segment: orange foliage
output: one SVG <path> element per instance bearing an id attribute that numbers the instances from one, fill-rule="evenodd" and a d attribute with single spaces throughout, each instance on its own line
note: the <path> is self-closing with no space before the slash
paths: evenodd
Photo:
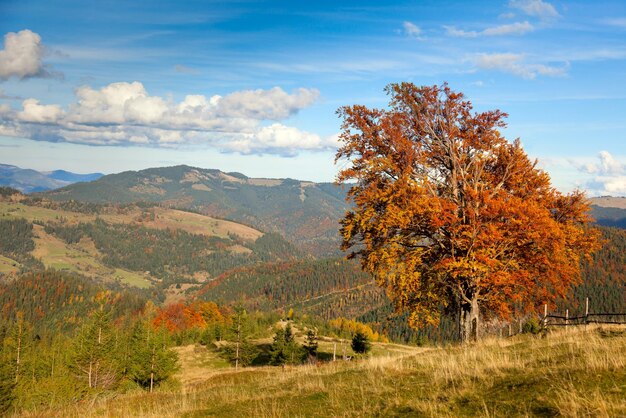
<path id="1" fill-rule="evenodd" d="M 154 327 L 158 328 L 164 327 L 171 333 L 184 331 L 196 328 L 199 329 L 204 329 L 208 326 L 216 324 L 226 324 L 230 323 L 230 318 L 225 310 L 221 310 L 214 302 L 194 302 L 187 304 L 182 302 L 178 302 L 159 309 L 158 309 L 152 322 Z"/>
<path id="2" fill-rule="evenodd" d="M 588 227 L 587 205 L 581 192 L 564 196 L 551 186 L 549 176 L 527 157 L 519 141 L 509 142 L 500 134 L 506 115 L 498 110 L 472 114 L 472 104 L 446 86 L 418 87 L 410 83 L 391 84 L 386 90 L 391 95 L 390 110 L 370 109 L 363 106 L 344 107 L 338 111 L 343 120 L 342 145 L 335 159 L 347 161 L 347 167 L 339 173 L 338 182 L 352 181 L 348 196 L 355 204 L 342 221 L 343 250 L 354 249 L 350 257 L 359 257 L 365 270 L 373 274 L 381 286 L 385 287 L 398 309 L 408 309 L 412 326 L 438 323 L 442 310 L 454 311 L 459 317 L 462 340 L 467 340 L 472 322 L 477 325 L 480 317 L 509 317 L 518 310 L 527 311 L 540 304 L 553 302 L 579 280 L 581 259 L 597 249 L 597 232 Z"/>

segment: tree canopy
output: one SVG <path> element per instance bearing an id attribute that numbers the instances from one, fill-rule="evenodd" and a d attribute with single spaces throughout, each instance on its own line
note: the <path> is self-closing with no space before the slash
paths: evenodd
<path id="1" fill-rule="evenodd" d="M 461 341 L 476 339 L 481 318 L 508 317 L 519 311 L 528 311 L 543 303 L 551 303 L 580 278 L 580 259 L 597 248 L 597 232 L 588 227 L 588 206 L 583 193 L 562 194 L 551 185 L 549 176 L 526 155 L 519 140 L 510 142 L 500 133 L 507 115 L 501 111 L 473 112 L 472 103 L 446 85 L 419 87 L 411 83 L 390 84 L 385 91 L 391 96 L 389 109 L 371 109 L 360 105 L 341 107 L 338 112 L 343 121 L 340 137 L 342 144 L 335 158 L 344 164 L 337 181 L 349 184 L 348 198 L 354 203 L 341 222 L 342 249 L 351 250 L 350 257 L 360 258 L 363 269 L 373 274 L 400 310 L 408 310 L 410 324 L 416 327 L 438 323 L 442 312 L 457 314 Z"/>

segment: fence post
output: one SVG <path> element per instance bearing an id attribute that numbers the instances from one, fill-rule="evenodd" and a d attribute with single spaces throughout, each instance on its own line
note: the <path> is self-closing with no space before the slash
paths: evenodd
<path id="1" fill-rule="evenodd" d="M 566 310 L 565 321 L 565 329 L 567 332 L 568 326 L 568 321 L 569 313 L 569 309 Z"/>
<path id="2" fill-rule="evenodd" d="M 586 328 L 588 323 L 589 307 L 589 299 L 587 296 L 586 300 L 585 315 L 585 326 Z"/>

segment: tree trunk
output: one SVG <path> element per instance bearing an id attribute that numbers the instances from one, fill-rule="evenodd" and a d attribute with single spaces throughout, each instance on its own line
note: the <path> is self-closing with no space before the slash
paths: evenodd
<path id="1" fill-rule="evenodd" d="M 150 384 L 150 393 L 154 392 L 153 391 L 154 381 L 155 358 L 156 347 L 152 347 L 151 365 Z"/>
<path id="2" fill-rule="evenodd" d="M 20 356 L 21 352 L 22 334 L 22 326 L 20 323 L 18 326 L 18 331 L 16 361 L 16 362 L 15 382 L 18 382 L 19 375 L 20 369 Z"/>
<path id="3" fill-rule="evenodd" d="M 237 319 L 237 331 L 236 350 L 235 363 L 235 367 L 236 371 L 238 369 L 239 357 L 239 350 L 241 334 L 241 329 L 240 314 Z"/>
<path id="4" fill-rule="evenodd" d="M 460 339 L 462 343 L 476 342 L 478 338 L 480 323 L 480 317 L 478 299 L 476 295 L 471 297 L 471 302 L 464 301 L 461 303 L 459 321 Z"/>

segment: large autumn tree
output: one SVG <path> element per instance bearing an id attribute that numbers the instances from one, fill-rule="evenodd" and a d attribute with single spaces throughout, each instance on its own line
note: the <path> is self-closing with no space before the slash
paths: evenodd
<path id="1" fill-rule="evenodd" d="M 410 324 L 415 327 L 438 323 L 443 312 L 454 313 L 458 318 L 460 340 L 476 340 L 482 319 L 506 318 L 520 311 L 528 311 L 543 303 L 551 303 L 580 279 L 580 260 L 597 247 L 596 232 L 588 227 L 587 204 L 583 193 L 562 194 L 552 187 L 547 173 L 537 168 L 537 162 L 529 160 L 518 139 L 510 143 L 501 134 L 506 114 L 498 110 L 475 113 L 470 102 L 447 86 L 418 87 L 410 83 L 388 85 L 387 92 L 391 96 L 389 109 L 372 109 L 357 105 L 340 108 L 338 112 L 343 121 L 340 147 L 335 158 L 343 167 L 338 176 L 338 181 L 349 185 L 348 197 L 354 205 L 342 220 L 343 250 L 351 250 L 350 256 L 360 258 L 364 270 L 372 273 L 400 310 L 408 310 Z"/>

